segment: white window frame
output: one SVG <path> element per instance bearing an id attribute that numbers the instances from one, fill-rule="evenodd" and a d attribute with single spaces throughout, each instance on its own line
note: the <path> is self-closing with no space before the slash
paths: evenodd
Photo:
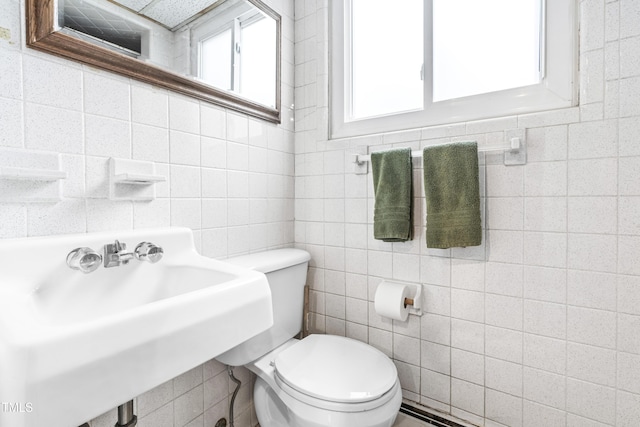
<path id="1" fill-rule="evenodd" d="M 360 119 L 352 119 L 346 116 L 351 110 L 350 64 L 351 56 L 346 46 L 351 46 L 350 31 L 347 24 L 351 22 L 351 0 L 331 0 L 331 38 L 330 67 L 331 71 L 330 88 L 330 134 L 333 139 L 461 122 L 576 106 L 578 99 L 577 75 L 578 67 L 578 22 L 575 0 L 543 0 L 543 20 L 545 30 L 542 36 L 542 80 L 539 84 L 432 103 L 432 45 L 431 40 L 432 0 L 425 0 L 424 11 L 425 32 L 424 55 L 424 110 Z"/>

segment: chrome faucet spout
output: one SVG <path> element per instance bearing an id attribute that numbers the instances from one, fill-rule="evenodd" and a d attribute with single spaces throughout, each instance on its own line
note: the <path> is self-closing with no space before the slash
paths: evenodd
<path id="1" fill-rule="evenodd" d="M 108 244 L 104 246 L 104 267 L 106 268 L 115 267 L 128 264 L 129 261 L 134 258 L 133 252 L 126 252 L 126 243 L 121 243 L 116 239 L 114 244 Z"/>

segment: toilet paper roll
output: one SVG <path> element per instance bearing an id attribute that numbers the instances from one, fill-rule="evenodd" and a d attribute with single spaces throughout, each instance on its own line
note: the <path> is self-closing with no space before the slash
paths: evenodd
<path id="1" fill-rule="evenodd" d="M 405 321 L 407 319 L 409 312 L 409 308 L 405 307 L 404 301 L 410 294 L 410 289 L 408 285 L 392 282 L 383 281 L 378 287 L 374 298 L 375 310 L 379 315 L 393 319 Z"/>

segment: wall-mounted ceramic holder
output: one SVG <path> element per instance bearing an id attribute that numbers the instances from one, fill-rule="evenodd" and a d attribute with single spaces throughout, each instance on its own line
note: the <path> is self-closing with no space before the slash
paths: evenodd
<path id="1" fill-rule="evenodd" d="M 365 160 L 360 160 L 367 155 L 368 151 L 368 146 L 356 146 L 353 151 L 354 160 L 352 164 L 353 166 L 353 173 L 357 175 L 364 175 L 368 174 L 369 170 L 368 166 L 370 161 Z M 370 155 L 368 159 L 370 160 Z"/>
<path id="2" fill-rule="evenodd" d="M 67 173 L 61 170 L 60 155 L 55 153 L 45 153 L 29 152 L 11 149 L 0 149 L 0 203 L 55 203 L 62 199 L 62 180 L 67 178 Z"/>
<path id="3" fill-rule="evenodd" d="M 524 129 L 515 129 L 513 130 L 509 130 L 505 132 L 505 138 L 508 142 L 509 146 L 504 152 L 503 162 L 505 166 L 525 165 L 527 161 L 526 130 Z"/>
<path id="4" fill-rule="evenodd" d="M 151 162 L 123 159 L 110 158 L 109 163 L 109 200 L 116 200 L 141 201 L 150 201 L 155 199 L 155 184 L 166 181 L 166 177 L 155 173 L 155 164 Z"/>

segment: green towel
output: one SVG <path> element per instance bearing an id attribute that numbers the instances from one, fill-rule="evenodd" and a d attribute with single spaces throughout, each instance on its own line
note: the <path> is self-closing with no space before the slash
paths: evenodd
<path id="1" fill-rule="evenodd" d="M 482 235 L 480 211 L 479 180 L 477 142 L 460 142 L 427 147 L 423 150 L 424 181 L 427 210 L 427 228 L 426 232 L 427 248 L 442 248 L 476 246 L 480 245 L 482 241 Z"/>
<path id="2" fill-rule="evenodd" d="M 412 202 L 412 164 L 410 147 L 377 152 L 371 154 L 374 195 L 375 199 L 374 218 L 374 238 L 388 242 L 402 242 L 412 239 L 412 223 L 411 218 Z"/>

